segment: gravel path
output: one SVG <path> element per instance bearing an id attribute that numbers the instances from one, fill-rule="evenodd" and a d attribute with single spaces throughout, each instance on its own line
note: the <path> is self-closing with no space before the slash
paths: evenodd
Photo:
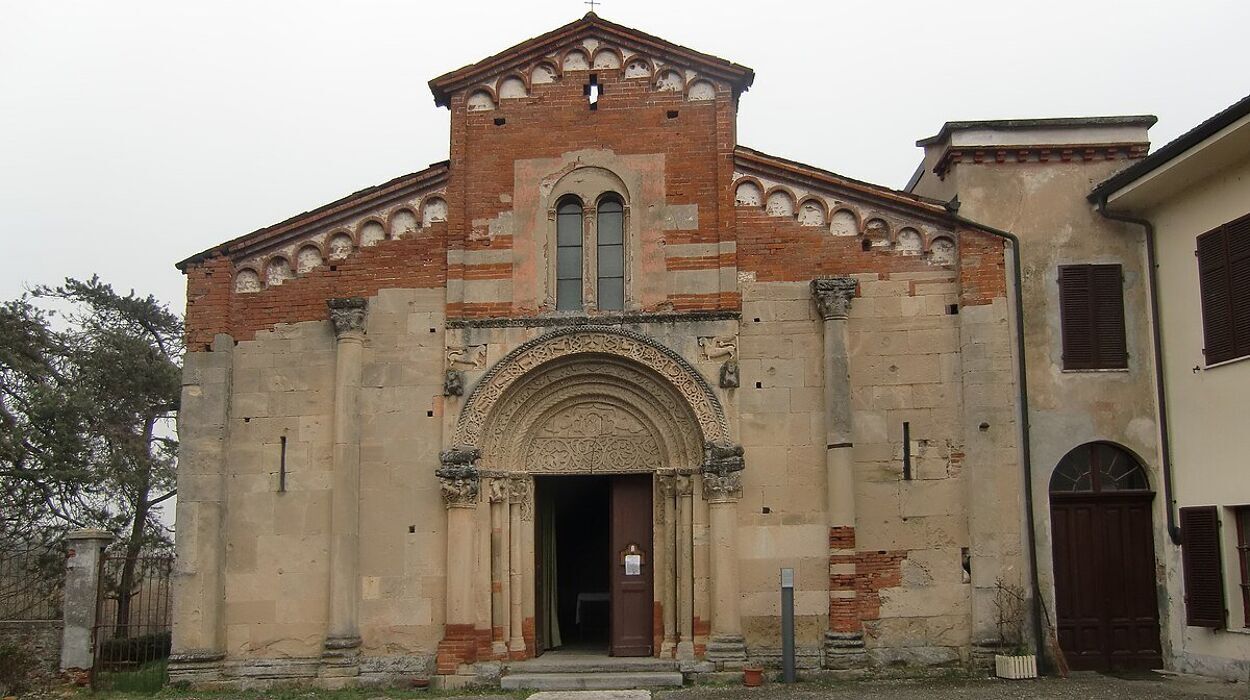
<path id="1" fill-rule="evenodd" d="M 736 686 L 703 686 L 654 693 L 655 700 L 724 700 L 746 698 L 757 700 L 830 700 L 870 698 L 874 700 L 1037 700 L 1045 699 L 1098 700 L 1128 700 L 1234 698 L 1250 699 L 1250 688 L 1244 683 L 1230 683 L 1197 677 L 1156 674 L 1141 674 L 1130 677 L 1118 678 L 1090 673 L 1074 673 L 1070 679 L 1045 679 L 1033 681 L 1006 681 L 994 679 L 953 679 L 949 678 L 857 680 L 851 681 L 815 681 L 789 687 L 775 682 L 754 690 Z"/>

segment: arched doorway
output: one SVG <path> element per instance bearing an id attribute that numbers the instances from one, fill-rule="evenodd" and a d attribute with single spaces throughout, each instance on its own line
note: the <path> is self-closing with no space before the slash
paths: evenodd
<path id="1" fill-rule="evenodd" d="M 489 370 L 469 393 L 456 427 L 454 454 L 471 455 L 484 479 L 528 482 L 534 493 L 533 508 L 514 509 L 506 549 L 501 534 L 497 568 L 513 571 L 506 602 L 494 591 L 491 618 L 502 617 L 505 604 L 516 611 L 507 623 L 509 630 L 523 630 L 531 654 L 561 646 L 561 642 L 595 640 L 613 655 L 693 654 L 693 479 L 706 468 L 710 446 L 727 444 L 728 430 L 724 411 L 707 381 L 676 352 L 627 329 L 592 326 L 555 330 L 519 346 Z M 591 634 L 597 612 L 607 615 L 607 639 Z"/>
<path id="2" fill-rule="evenodd" d="M 1126 450 L 1108 443 L 1096 442 L 1078 446 L 1062 458 L 1051 476 L 1050 494 L 1058 640 L 1071 668 L 1079 670 L 1100 670 L 1114 668 L 1159 668 L 1161 660 L 1151 505 L 1154 496 L 1140 462 Z"/>

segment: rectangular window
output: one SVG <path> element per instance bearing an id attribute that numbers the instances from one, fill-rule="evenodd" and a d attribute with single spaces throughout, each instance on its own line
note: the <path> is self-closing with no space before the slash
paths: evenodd
<path id="1" fill-rule="evenodd" d="M 561 203 L 557 211 L 556 310 L 581 310 L 583 306 L 582 294 L 583 286 L 583 249 L 582 206 L 574 200 L 568 200 Z"/>
<path id="2" fill-rule="evenodd" d="M 1196 254 L 1198 262 L 1204 341 L 1204 353 L 1207 364 L 1213 364 L 1250 355 L 1250 214 L 1198 236 Z"/>
<path id="3" fill-rule="evenodd" d="M 1237 547 L 1239 563 L 1239 584 L 1241 592 L 1243 607 L 1243 626 L 1250 629 L 1250 506 L 1241 506 L 1234 510 L 1238 541 Z"/>
<path id="4" fill-rule="evenodd" d="M 1179 510 L 1182 541 L 1182 556 L 1186 625 L 1216 629 L 1226 627 L 1226 616 L 1218 508 L 1214 506 L 1183 507 Z"/>
<path id="5" fill-rule="evenodd" d="M 1060 311 L 1064 369 L 1122 369 L 1128 366 L 1123 302 L 1121 265 L 1116 264 L 1068 265 L 1059 267 Z"/>
<path id="6" fill-rule="evenodd" d="M 597 224 L 598 308 L 602 310 L 624 310 L 624 211 L 621 203 L 613 199 L 606 199 L 599 204 Z"/>

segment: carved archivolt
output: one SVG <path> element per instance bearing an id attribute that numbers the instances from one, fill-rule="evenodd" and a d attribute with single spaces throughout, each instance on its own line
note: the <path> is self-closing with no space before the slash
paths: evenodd
<path id="1" fill-rule="evenodd" d="M 524 378 L 541 378 L 545 373 L 533 371 L 545 366 L 556 368 L 555 361 L 569 358 L 568 367 L 577 365 L 571 360 L 609 360 L 602 369 L 613 371 L 622 384 L 634 384 L 633 394 L 649 396 L 649 403 L 673 407 L 672 416 L 691 416 L 700 443 L 727 441 L 729 436 L 728 424 L 722 407 L 706 380 L 680 355 L 642 335 L 615 327 L 575 327 L 555 330 L 521 345 L 492 367 L 476 385 L 466 401 L 456 428 L 454 444 L 481 448 L 488 440 L 488 422 L 496 433 L 493 447 L 501 443 L 499 431 L 514 429 L 514 413 L 543 387 Z M 570 368 L 569 377 L 586 372 Z M 549 386 L 556 377 L 546 377 Z M 530 398 L 519 394 L 530 390 Z M 515 386 L 518 396 L 512 395 Z"/>

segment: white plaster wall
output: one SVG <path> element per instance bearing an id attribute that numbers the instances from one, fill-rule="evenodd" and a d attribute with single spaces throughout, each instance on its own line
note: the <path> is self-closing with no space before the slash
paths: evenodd
<path id="1" fill-rule="evenodd" d="M 1238 587 L 1236 537 L 1229 506 L 1250 505 L 1250 482 L 1244 454 L 1237 439 L 1246 429 L 1246 397 L 1250 395 L 1250 357 L 1207 368 L 1205 363 L 1198 270 L 1195 254 L 1197 235 L 1250 212 L 1250 160 L 1195 184 L 1144 213 L 1156 226 L 1160 307 L 1177 505 L 1221 505 L 1225 585 L 1230 629 L 1220 632 L 1185 626 L 1179 555 L 1170 559 L 1169 593 L 1176 606 L 1171 625 L 1183 641 L 1175 651 L 1180 669 L 1246 680 L 1250 679 L 1250 637 Z"/>

